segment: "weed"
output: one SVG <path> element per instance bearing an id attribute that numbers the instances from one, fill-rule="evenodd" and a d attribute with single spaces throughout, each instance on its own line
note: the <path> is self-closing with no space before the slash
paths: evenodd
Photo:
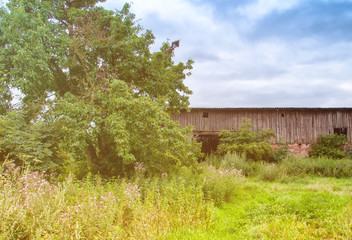
<path id="1" fill-rule="evenodd" d="M 173 228 L 184 227 L 210 226 L 212 221 L 214 208 L 212 202 L 205 200 L 201 185 L 195 185 L 179 177 L 172 176 L 168 177 L 147 179 L 143 178 L 141 173 L 134 181 L 120 180 L 114 180 L 106 181 L 96 176 L 89 176 L 83 181 L 78 181 L 71 175 L 62 182 L 54 183 L 47 181 L 45 173 L 30 172 L 15 166 L 12 162 L 5 162 L 0 168 L 0 219 L 0 239 L 7 239 L 139 239 L 155 239 L 161 237 Z M 142 172 L 142 166 L 138 166 Z"/>

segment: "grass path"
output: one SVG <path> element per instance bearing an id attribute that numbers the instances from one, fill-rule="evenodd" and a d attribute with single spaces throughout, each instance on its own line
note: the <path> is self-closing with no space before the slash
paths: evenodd
<path id="1" fill-rule="evenodd" d="M 169 239 L 352 239 L 352 179 L 318 178 L 309 178 L 299 179 L 297 178 L 287 183 L 273 182 L 269 183 L 255 180 L 248 180 L 242 185 L 241 185 L 230 203 L 225 204 L 216 210 L 216 218 L 212 227 L 208 229 L 190 229 L 178 230 L 169 234 Z"/>

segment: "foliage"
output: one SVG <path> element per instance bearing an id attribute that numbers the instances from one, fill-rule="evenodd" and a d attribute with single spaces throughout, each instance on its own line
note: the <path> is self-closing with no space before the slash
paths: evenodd
<path id="1" fill-rule="evenodd" d="M 4 114 L 11 109 L 11 104 L 12 96 L 9 85 L 6 82 L 4 77 L 2 76 L 4 75 L 3 71 L 0 70 L 0 114 Z"/>
<path id="2" fill-rule="evenodd" d="M 3 162 L 7 158 L 15 160 L 17 165 L 31 165 L 32 169 L 42 171 L 56 172 L 60 173 L 62 170 L 63 161 L 65 160 L 58 142 L 58 136 L 53 132 L 54 127 L 53 124 L 48 121 L 37 121 L 36 123 L 30 124 L 24 121 L 23 112 L 17 111 L 13 111 L 1 116 L 0 117 L 0 162 Z"/>
<path id="3" fill-rule="evenodd" d="M 339 159 L 349 157 L 349 156 L 348 152 L 344 149 L 344 145 L 349 142 L 348 141 L 347 136 L 342 134 L 340 135 L 336 134 L 333 134 L 329 135 L 322 135 L 318 136 L 318 142 L 312 144 L 312 149 L 309 153 L 310 158 L 311 157 L 325 157 Z"/>
<path id="4" fill-rule="evenodd" d="M 96 5 L 103 0 L 77 1 L 67 0 L 41 1 L 37 0 L 10 0 L 5 7 L 0 7 L 0 53 L 1 91 L 7 88 L 17 88 L 24 96 L 17 126 L 4 131 L 4 145 L 9 139 L 6 135 L 18 130 L 28 137 L 21 137 L 25 140 L 22 145 L 20 136 L 16 141 L 17 146 L 9 144 L 4 147 L 4 154 L 9 153 L 18 160 L 23 154 L 31 156 L 27 162 L 32 165 L 38 160 L 48 165 L 64 163 L 63 171 L 74 171 L 80 178 L 90 171 L 108 176 L 125 175 L 132 171 L 134 162 L 143 162 L 148 174 L 172 171 L 183 165 L 188 166 L 194 165 L 200 153 L 199 144 L 192 141 L 190 129 L 180 129 L 179 125 L 171 121 L 169 114 L 188 107 L 191 91 L 184 85 L 183 81 L 192 69 L 192 61 L 175 64 L 172 59 L 173 55 L 168 42 L 164 43 L 159 51 L 151 53 L 149 48 L 154 42 L 154 37 L 150 30 L 143 31 L 142 27 L 136 23 L 134 14 L 129 11 L 130 6 L 126 3 L 121 11 L 110 11 Z M 46 142 L 46 135 L 54 136 L 56 143 Z M 41 125 L 45 130 L 33 131 Z M 3 108 L 7 109 L 6 104 L 1 103 Z"/>
<path id="5" fill-rule="evenodd" d="M 92 176 L 81 182 L 76 181 L 71 176 L 61 183 L 54 183 L 46 179 L 44 173 L 32 172 L 16 167 L 12 162 L 5 162 L 0 168 L 0 239 L 156 239 L 161 238 L 172 229 L 186 226 L 191 227 L 205 226 L 209 227 L 212 221 L 214 208 L 212 203 L 204 200 L 203 193 L 200 186 L 196 186 L 174 177 L 170 177 L 147 179 L 131 182 L 123 180 L 112 180 L 105 182 L 101 178 Z"/>
<path id="6" fill-rule="evenodd" d="M 291 156 L 291 154 L 288 147 L 288 143 L 284 143 L 284 142 L 280 140 L 274 149 L 274 158 L 276 162 L 279 162 Z"/>
<path id="7" fill-rule="evenodd" d="M 249 120 L 246 120 L 242 125 L 240 130 L 233 132 L 226 130 L 222 130 L 219 135 L 220 139 L 219 140 L 218 153 L 223 154 L 230 152 L 231 153 L 236 153 L 245 156 L 246 159 L 257 161 L 268 161 L 266 162 L 274 161 L 274 151 L 271 145 L 271 139 L 275 136 L 272 130 L 265 130 L 261 129 L 255 130 L 250 130 L 253 126 Z"/>
<path id="8" fill-rule="evenodd" d="M 64 148 L 73 153 L 76 159 L 84 159 L 87 153 L 93 171 L 109 176 L 121 174 L 128 171 L 135 162 L 142 162 L 149 173 L 158 173 L 174 171 L 181 166 L 191 166 L 195 164 L 200 152 L 199 144 L 191 139 L 192 133 L 190 128 L 181 129 L 178 123 L 172 121 L 161 104 L 152 100 L 148 96 L 135 98 L 125 82 L 114 80 L 111 84 L 111 89 L 107 92 L 99 92 L 93 104 L 86 104 L 84 100 L 68 94 L 57 104 L 55 114 L 58 120 L 56 122 L 63 139 L 62 143 Z"/>
<path id="9" fill-rule="evenodd" d="M 159 52 L 151 53 L 149 47 L 154 41 L 154 37 L 150 30 L 142 32 L 142 27 L 136 23 L 134 14 L 129 12 L 129 4 L 125 5 L 121 11 L 109 11 L 95 5 L 103 0 L 80 1 L 64 0 L 45 1 L 35 0 L 12 0 L 0 9 L 0 63 L 0 68 L 4 73 L 4 77 L 7 83 L 20 89 L 26 97 L 27 101 L 32 100 L 45 99 L 49 93 L 55 92 L 56 97 L 63 96 L 70 91 L 72 95 L 90 97 L 98 88 L 109 88 L 103 79 L 118 79 L 127 83 L 135 92 L 136 97 L 147 95 L 153 99 L 162 99 L 167 103 L 169 111 L 176 111 L 188 106 L 188 96 L 192 92 L 182 83 L 192 66 L 192 61 L 176 64 L 172 61 L 172 55 L 168 51 L 170 47 L 168 43 L 164 44 Z"/>
<path id="10" fill-rule="evenodd" d="M 260 166 L 260 162 L 248 161 L 242 156 L 239 155 L 235 153 L 228 153 L 223 156 L 215 155 L 213 155 L 207 156 L 205 162 L 219 169 L 236 169 L 241 171 L 244 176 L 256 176 L 259 171 Z"/>

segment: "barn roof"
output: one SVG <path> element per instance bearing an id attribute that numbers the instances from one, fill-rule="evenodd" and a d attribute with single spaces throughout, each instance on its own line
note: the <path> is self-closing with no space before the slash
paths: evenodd
<path id="1" fill-rule="evenodd" d="M 229 107 L 222 107 L 224 108 L 218 107 L 220 108 L 214 107 L 190 107 L 191 110 L 206 111 L 252 111 L 256 110 L 273 111 L 273 110 L 280 111 L 352 111 L 352 107 L 332 107 L 328 108 L 318 107 L 267 107 L 237 107 L 233 108 Z"/>

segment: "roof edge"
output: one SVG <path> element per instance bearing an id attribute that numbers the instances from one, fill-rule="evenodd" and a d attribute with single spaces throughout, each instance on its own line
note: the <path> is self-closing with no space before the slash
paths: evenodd
<path id="1" fill-rule="evenodd" d="M 227 107 L 222 108 L 212 107 L 189 107 L 190 110 L 217 110 L 222 111 L 243 110 L 345 110 L 352 111 L 352 107 L 233 107 L 235 108 Z"/>

